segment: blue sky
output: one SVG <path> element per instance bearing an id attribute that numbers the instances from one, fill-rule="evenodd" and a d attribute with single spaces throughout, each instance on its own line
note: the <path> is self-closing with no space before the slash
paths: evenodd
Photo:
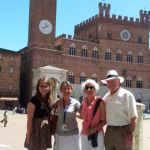
<path id="1" fill-rule="evenodd" d="M 111 9 L 110 11 L 111 15 L 113 14 L 131 17 L 138 18 L 139 18 L 139 10 L 142 10 L 141 9 L 150 11 L 150 0 L 57 0 L 57 7 L 56 28 L 56 36 L 57 36 L 63 33 L 73 35 L 74 33 L 74 26 L 87 19 L 90 18 L 95 15 L 98 14 L 98 6 L 99 2 L 104 2 L 110 4 L 111 4 Z M 28 36 L 28 30 L 29 8 L 29 0 L 1 0 L 0 5 L 0 48 L 8 49 L 10 50 L 17 51 L 26 46 L 27 46 Z"/>

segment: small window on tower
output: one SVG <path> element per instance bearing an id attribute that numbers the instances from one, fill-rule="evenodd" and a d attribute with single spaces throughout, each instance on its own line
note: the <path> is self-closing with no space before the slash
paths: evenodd
<path id="1" fill-rule="evenodd" d="M 110 32 L 107 33 L 107 38 L 110 39 L 112 39 L 112 33 Z"/>
<path id="2" fill-rule="evenodd" d="M 139 36 L 138 39 L 138 43 L 143 43 L 143 40 L 141 36 Z"/>

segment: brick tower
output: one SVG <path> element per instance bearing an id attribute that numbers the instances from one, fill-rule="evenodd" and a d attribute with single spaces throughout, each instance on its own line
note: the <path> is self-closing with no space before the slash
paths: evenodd
<path id="1" fill-rule="evenodd" d="M 22 106 L 26 106 L 26 104 L 30 97 L 32 93 L 32 69 L 34 69 L 43 66 L 47 65 L 50 63 L 48 61 L 44 62 L 45 60 L 44 61 L 41 57 L 41 60 L 39 60 L 39 56 L 40 56 L 44 57 L 49 55 L 49 52 L 50 48 L 53 52 L 54 47 L 56 19 L 56 0 L 30 0 L 29 21 L 28 42 L 28 46 L 25 48 L 21 50 L 21 61 L 20 82 L 20 102 Z"/>
<path id="2" fill-rule="evenodd" d="M 37 45 L 39 46 L 37 47 L 43 47 L 44 45 L 49 48 L 53 48 L 54 46 L 55 33 L 56 19 L 56 0 L 30 0 L 29 25 L 28 44 L 29 46 L 34 44 Z"/>

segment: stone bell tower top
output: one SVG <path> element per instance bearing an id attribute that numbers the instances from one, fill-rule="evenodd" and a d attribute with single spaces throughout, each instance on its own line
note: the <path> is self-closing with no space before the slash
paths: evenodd
<path id="1" fill-rule="evenodd" d="M 140 10 L 139 15 L 140 13 L 140 22 L 145 23 L 146 23 L 150 24 L 150 11 L 146 11 Z"/>
<path id="2" fill-rule="evenodd" d="M 29 18 L 29 22 L 28 45 L 35 45 L 38 47 L 40 47 L 53 48 L 54 46 L 56 22 L 56 6 L 57 0 L 30 0 L 30 10 L 29 14 L 30 14 Z"/>
<path id="3" fill-rule="evenodd" d="M 110 11 L 111 5 L 109 4 L 103 3 L 105 4 L 99 3 L 99 16 L 103 16 L 108 17 L 110 16 Z"/>

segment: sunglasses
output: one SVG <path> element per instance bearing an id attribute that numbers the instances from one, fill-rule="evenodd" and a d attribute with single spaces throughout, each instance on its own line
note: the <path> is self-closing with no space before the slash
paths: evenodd
<path id="1" fill-rule="evenodd" d="M 95 89 L 95 87 L 93 86 L 85 86 L 85 90 L 91 89 L 89 90 Z"/>

